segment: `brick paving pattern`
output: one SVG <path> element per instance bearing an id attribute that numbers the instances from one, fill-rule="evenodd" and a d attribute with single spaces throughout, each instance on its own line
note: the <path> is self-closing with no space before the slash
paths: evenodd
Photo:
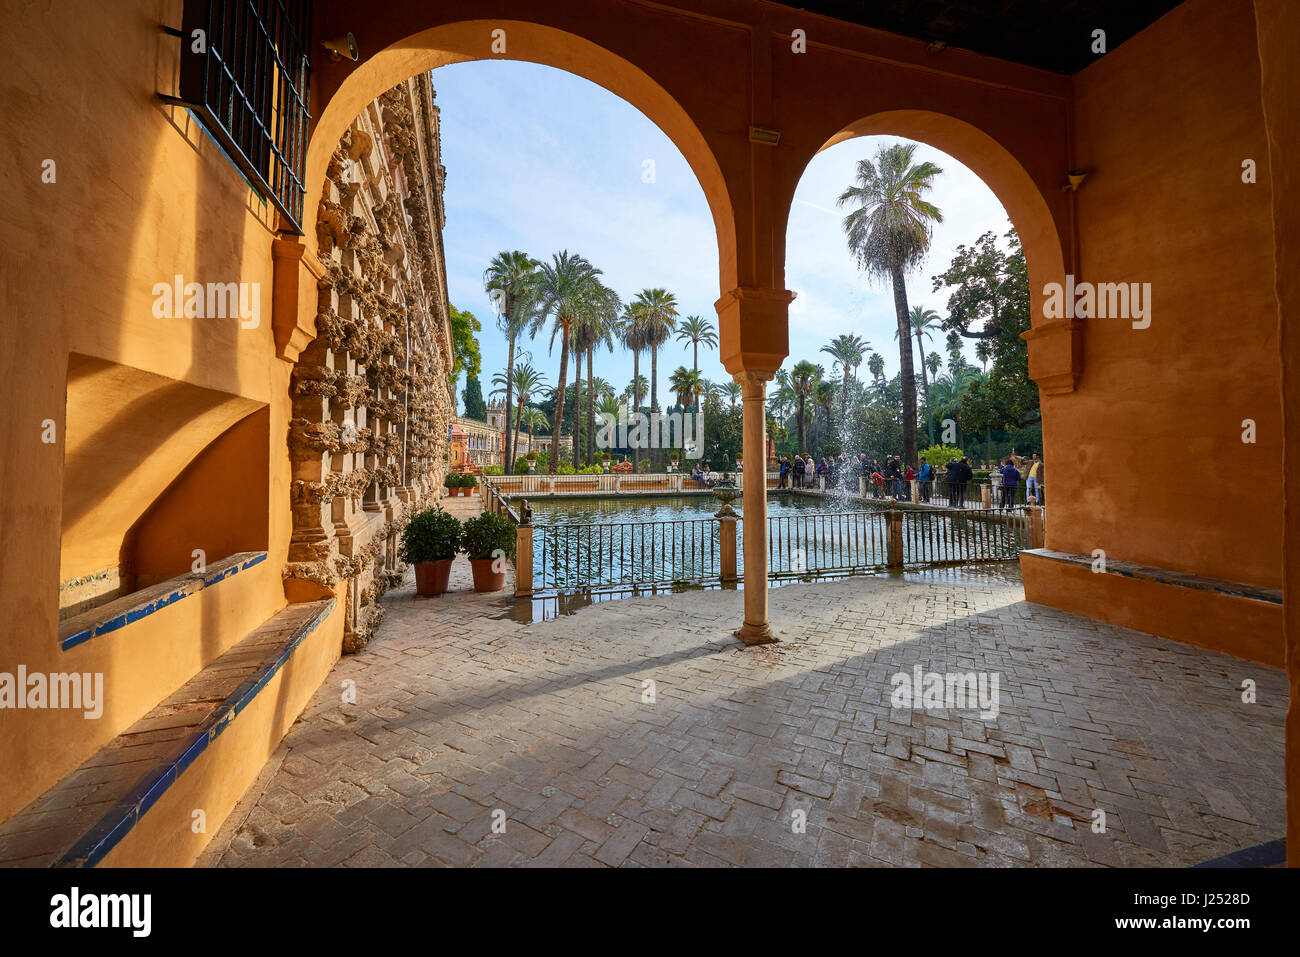
<path id="1" fill-rule="evenodd" d="M 738 591 L 701 591 L 606 601 L 552 621 L 527 624 L 512 618 L 508 596 L 472 594 L 463 557 L 447 597 L 420 599 L 409 584 L 386 595 L 387 620 L 365 652 L 342 660 L 199 863 L 226 866 L 926 866 L 1189 865 L 1282 836 L 1284 828 L 1283 735 L 1286 689 L 1283 672 L 1026 603 L 1015 577 L 972 569 L 948 573 L 793 585 L 771 590 L 771 617 L 782 644 L 746 650 L 729 635 L 743 613 Z M 972 711 L 892 710 L 890 675 L 923 670 L 1000 673 L 1000 714 L 988 722 Z M 1240 685 L 1247 677 L 1257 682 L 1257 704 L 1242 703 Z M 340 702 L 345 680 L 355 680 L 357 704 Z M 1092 833 L 1095 809 L 1105 810 L 1106 833 Z M 646 680 L 654 681 L 655 703 L 643 703 Z"/>

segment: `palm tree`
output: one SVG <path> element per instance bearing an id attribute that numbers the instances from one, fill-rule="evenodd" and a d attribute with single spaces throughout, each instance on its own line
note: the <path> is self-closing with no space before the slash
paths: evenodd
<path id="1" fill-rule="evenodd" d="M 624 391 L 622 395 L 628 402 L 634 412 L 641 404 L 648 393 L 649 387 L 647 377 L 637 374 Z"/>
<path id="2" fill-rule="evenodd" d="M 641 352 L 647 345 L 647 328 L 644 319 L 644 311 L 638 302 L 626 306 L 620 321 L 621 336 L 624 346 L 632 351 L 634 362 L 634 375 L 625 394 L 629 397 L 632 413 L 639 413 L 641 402 L 646 393 L 646 380 L 639 374 L 639 357 Z M 639 451 L 638 444 L 634 442 L 632 448 L 634 472 L 639 472 Z"/>
<path id="3" fill-rule="evenodd" d="M 812 395 L 821 374 L 821 367 L 805 360 L 798 363 L 792 368 L 790 375 L 791 385 L 795 394 L 798 444 L 800 452 L 806 452 L 805 412 L 806 402 Z"/>
<path id="4" fill-rule="evenodd" d="M 686 369 L 684 366 L 680 366 L 671 374 L 669 384 L 671 389 L 678 401 L 679 406 L 684 410 L 697 402 L 701 389 L 702 380 L 697 370 Z"/>
<path id="5" fill-rule="evenodd" d="M 539 408 L 530 406 L 522 412 L 521 425 L 528 430 L 528 452 L 532 453 L 533 434 L 535 429 L 544 429 L 550 424 L 545 413 Z M 553 445 L 551 451 L 550 460 L 551 472 L 554 473 L 555 467 L 555 462 L 558 457 L 555 453 L 557 447 Z"/>
<path id="6" fill-rule="evenodd" d="M 930 445 L 934 444 L 933 428 L 929 411 L 929 384 L 927 380 L 923 338 L 931 335 L 930 330 L 937 329 L 940 323 L 940 317 L 935 311 L 918 305 L 911 309 L 909 315 L 909 323 L 917 343 L 926 407 L 926 421 Z M 894 337 L 898 338 L 897 330 Z"/>
<path id="7" fill-rule="evenodd" d="M 651 351 L 652 364 L 650 381 L 651 385 L 651 413 L 659 410 L 657 395 L 657 349 L 666 342 L 674 329 L 677 315 L 677 304 L 674 296 L 663 288 L 643 289 L 636 297 L 636 304 L 639 308 L 645 331 L 645 344 Z"/>
<path id="8" fill-rule="evenodd" d="M 788 371 L 781 367 L 776 373 L 774 379 L 774 387 L 769 396 L 769 402 L 781 421 L 787 419 L 794 404 L 794 395 Z"/>
<path id="9" fill-rule="evenodd" d="M 885 365 L 883 358 L 877 353 L 873 353 L 867 361 L 868 369 L 877 388 L 880 387 Z"/>
<path id="10" fill-rule="evenodd" d="M 942 358 L 938 352 L 932 352 L 926 357 L 925 364 L 932 380 L 937 375 L 942 365 Z"/>
<path id="11" fill-rule="evenodd" d="M 729 380 L 721 386 L 721 392 L 729 399 L 729 407 L 734 411 L 737 401 L 742 397 L 743 391 L 743 387 L 738 383 L 733 380 Z"/>
<path id="12" fill-rule="evenodd" d="M 843 375 L 843 386 L 841 398 L 841 409 L 842 421 L 847 421 L 847 404 L 849 393 L 848 385 L 851 371 L 855 370 L 861 363 L 866 352 L 871 347 L 867 341 L 856 335 L 843 334 L 838 336 L 827 345 L 822 347 L 820 351 L 830 354 L 836 359 L 834 365 L 840 367 Z"/>
<path id="13" fill-rule="evenodd" d="M 552 322 L 552 345 L 556 334 L 560 333 L 560 365 L 553 418 L 550 472 L 555 475 L 559 459 L 560 433 L 563 418 L 568 355 L 571 349 L 571 336 L 574 323 L 585 320 L 593 314 L 616 309 L 619 297 L 599 280 L 602 272 L 581 256 L 568 254 L 567 250 L 554 255 L 552 264 L 541 264 L 537 290 L 538 306 L 530 327 L 530 333 L 535 335 L 549 318 Z"/>
<path id="14" fill-rule="evenodd" d="M 975 351 L 976 357 L 981 363 L 983 373 L 987 373 L 987 366 L 988 362 L 992 357 L 993 351 L 991 346 L 987 340 L 981 340 L 976 344 Z"/>
<path id="15" fill-rule="evenodd" d="M 686 317 L 678 328 L 677 341 L 689 341 L 693 348 L 693 370 L 698 374 L 698 349 L 701 343 L 714 348 L 717 348 L 717 337 L 713 326 L 707 321 L 696 315 Z M 698 413 L 700 396 L 698 391 L 695 398 L 695 412 Z"/>
<path id="16" fill-rule="evenodd" d="M 508 355 L 505 376 L 505 434 L 503 444 L 504 468 L 507 475 L 513 472 L 512 450 L 515 437 L 514 430 L 509 428 L 512 407 L 513 374 L 517 339 L 531 319 L 531 309 L 535 296 L 538 262 L 519 250 L 499 252 L 482 275 L 485 288 L 499 309 L 498 327 L 507 339 Z"/>
<path id="17" fill-rule="evenodd" d="M 593 310 L 575 324 L 573 334 L 574 348 L 580 370 L 581 354 L 585 352 L 587 360 L 587 406 L 586 429 L 587 464 L 594 464 L 594 410 L 595 396 L 593 368 L 595 347 L 602 345 L 612 351 L 617 332 L 616 299 L 614 304 L 608 303 Z M 582 378 L 579 370 L 577 378 Z M 575 447 L 575 465 L 577 457 Z M 577 431 L 575 426 L 575 441 Z"/>
<path id="18" fill-rule="evenodd" d="M 508 430 L 513 437 L 520 430 L 524 407 L 530 397 L 546 389 L 545 377 L 528 362 L 521 362 L 514 367 L 513 372 L 508 381 L 505 375 L 498 373 L 493 379 L 493 384 L 499 386 L 490 394 L 495 395 L 504 393 L 511 389 L 517 395 L 518 409 L 513 427 Z M 506 417 L 508 427 L 512 410 L 507 406 Z M 517 447 L 514 451 L 517 458 Z"/>
<path id="19" fill-rule="evenodd" d="M 941 211 L 922 197 L 942 170 L 931 162 L 913 163 L 916 143 L 899 143 L 879 149 L 873 162 L 865 159 L 858 162 L 856 182 L 840 195 L 837 205 L 856 207 L 843 219 L 848 245 L 869 279 L 887 279 L 892 283 L 899 336 L 900 366 L 903 401 L 903 439 L 905 464 L 916 465 L 916 398 L 905 274 L 920 265 L 929 247 L 932 225 L 942 221 Z"/>
<path id="20" fill-rule="evenodd" d="M 814 391 L 814 398 L 823 411 L 826 425 L 826 431 L 832 431 L 832 424 L 831 407 L 836 390 L 835 384 L 828 381 L 819 381 Z M 824 434 L 822 438 L 823 452 L 824 450 Z"/>

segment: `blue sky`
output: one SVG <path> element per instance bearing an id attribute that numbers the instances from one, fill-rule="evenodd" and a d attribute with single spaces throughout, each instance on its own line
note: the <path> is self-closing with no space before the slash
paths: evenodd
<path id="1" fill-rule="evenodd" d="M 673 143 L 637 109 L 595 84 L 559 70 L 527 63 L 495 60 L 448 65 L 431 73 L 441 113 L 443 162 L 447 170 L 445 245 L 450 301 L 480 318 L 483 392 L 490 392 L 492 375 L 505 368 L 506 348 L 480 277 L 498 250 L 519 248 L 542 260 L 563 249 L 580 253 L 605 272 L 606 282 L 627 300 L 644 287 L 664 287 L 676 294 L 681 315 L 699 314 L 717 326 L 718 251 L 711 213 L 695 176 Z M 799 183 L 787 233 L 787 286 L 799 294 L 791 309 L 791 363 L 807 358 L 830 368 L 831 357 L 816 350 L 839 333 L 862 334 L 885 359 L 887 376 L 899 367 L 892 294 L 886 285 L 869 286 L 846 249 L 836 197 L 852 180 L 856 163 L 895 138 L 855 138 L 818 154 Z M 948 156 L 922 144 L 917 158 L 934 160 L 944 171 L 930 197 L 946 216 L 935 230 L 930 258 L 908 281 L 909 305 L 924 304 L 944 314 L 947 296 L 931 292 L 931 276 L 947 267 L 958 244 L 971 244 L 986 229 L 1003 233 L 1010 227 L 999 202 L 977 176 Z M 620 349 L 597 357 L 596 372 L 621 392 L 632 376 L 632 354 Z M 659 353 L 660 396 L 674 367 L 692 364 L 689 344 L 672 341 Z M 548 353 L 549 332 L 521 344 L 553 385 L 560 355 Z M 713 350 L 701 350 L 701 375 L 719 381 L 728 378 Z M 645 182 L 646 160 L 654 161 L 654 182 Z M 649 374 L 648 356 L 642 356 L 642 373 Z M 937 337 L 932 347 L 943 353 L 943 342 Z"/>

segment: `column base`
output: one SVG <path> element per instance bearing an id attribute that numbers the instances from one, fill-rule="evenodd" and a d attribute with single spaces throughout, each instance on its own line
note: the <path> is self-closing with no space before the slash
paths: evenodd
<path id="1" fill-rule="evenodd" d="M 767 623 L 756 625 L 745 622 L 742 627 L 734 632 L 734 636 L 747 646 L 753 646 L 774 643 L 778 643 L 779 639 Z"/>

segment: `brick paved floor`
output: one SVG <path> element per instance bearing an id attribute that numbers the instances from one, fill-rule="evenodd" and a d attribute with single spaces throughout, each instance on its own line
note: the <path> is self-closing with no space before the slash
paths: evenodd
<path id="1" fill-rule="evenodd" d="M 745 650 L 729 634 L 741 617 L 741 592 L 711 591 L 607 601 L 552 621 L 526 624 L 511 618 L 508 598 L 469 594 L 468 565 L 459 561 L 450 596 L 419 600 L 410 584 L 387 595 L 388 617 L 365 652 L 343 659 L 199 863 L 224 865 L 500 865 L 633 866 L 726 865 L 917 866 L 1188 865 L 1282 836 L 1284 823 L 1282 769 L 1285 684 L 1282 672 L 1026 603 L 1014 577 L 977 570 L 796 585 L 771 590 L 771 616 L 782 644 Z M 924 670 L 1000 673 L 1000 714 L 989 722 L 972 712 L 890 709 L 891 674 Z M 1239 688 L 1245 677 L 1258 683 L 1258 704 L 1242 704 Z M 355 681 L 357 704 L 341 704 L 341 686 Z M 1094 809 L 1106 811 L 1106 833 L 1091 831 Z M 655 703 L 641 700 L 647 679 L 654 681 Z"/>

